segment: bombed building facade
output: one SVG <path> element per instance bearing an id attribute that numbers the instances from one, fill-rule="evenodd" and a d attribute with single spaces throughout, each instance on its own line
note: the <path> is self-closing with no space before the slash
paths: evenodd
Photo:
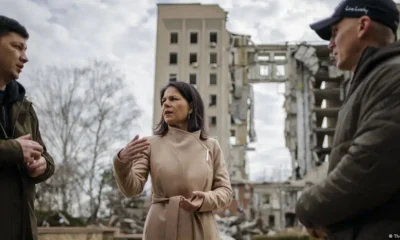
<path id="1" fill-rule="evenodd" d="M 331 149 L 331 144 L 335 129 L 339 110 L 346 93 L 346 89 L 351 76 L 349 72 L 342 72 L 335 67 L 330 56 L 330 52 L 326 45 L 314 45 L 300 44 L 294 48 L 291 55 L 292 61 L 291 65 L 292 77 L 285 82 L 286 86 L 285 97 L 285 107 L 287 114 L 285 128 L 286 145 L 290 152 L 292 157 L 293 180 L 299 180 L 312 183 L 321 180 L 326 176 L 327 166 Z"/>

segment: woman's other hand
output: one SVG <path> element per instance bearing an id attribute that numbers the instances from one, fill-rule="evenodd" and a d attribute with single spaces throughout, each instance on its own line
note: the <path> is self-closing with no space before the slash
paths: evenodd
<path id="1" fill-rule="evenodd" d="M 141 157 L 143 152 L 149 147 L 150 143 L 144 138 L 139 139 L 139 135 L 136 135 L 134 139 L 130 142 L 129 142 L 125 148 L 121 150 L 119 154 L 119 158 L 122 162 L 127 163 L 132 161 Z"/>
<path id="2" fill-rule="evenodd" d="M 184 209 L 189 212 L 193 212 L 198 211 L 201 207 L 204 201 L 205 195 L 205 193 L 200 191 L 194 191 L 191 199 L 187 199 L 182 197 L 180 202 L 180 206 Z"/>

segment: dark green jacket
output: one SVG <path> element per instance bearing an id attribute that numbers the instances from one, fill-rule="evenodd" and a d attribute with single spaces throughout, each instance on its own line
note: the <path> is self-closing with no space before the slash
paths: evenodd
<path id="1" fill-rule="evenodd" d="M 8 95 L 13 97 L 13 101 L 8 104 L 8 115 L 10 126 L 10 133 L 6 133 L 0 128 L 0 212 L 0 239 L 15 240 L 37 239 L 37 225 L 34 213 L 35 184 L 45 181 L 53 175 L 54 171 L 54 163 L 52 158 L 47 151 L 41 137 L 39 130 L 39 122 L 31 102 L 26 99 L 24 88 L 18 83 L 14 81 L 7 88 Z M 44 148 L 43 156 L 47 162 L 47 168 L 44 174 L 34 179 L 28 175 L 27 170 L 23 161 L 23 155 L 21 145 L 14 139 L 27 134 L 31 134 L 33 140 L 41 144 Z"/>
<path id="2" fill-rule="evenodd" d="M 321 226 L 329 229 L 329 240 L 366 240 L 389 239 L 389 234 L 400 234 L 400 42 L 383 48 L 368 48 L 364 51 L 357 68 L 346 99 L 339 113 L 337 125 L 329 161 L 329 172 L 326 179 L 304 191 L 297 203 L 296 214 L 301 223 L 310 228 Z"/>

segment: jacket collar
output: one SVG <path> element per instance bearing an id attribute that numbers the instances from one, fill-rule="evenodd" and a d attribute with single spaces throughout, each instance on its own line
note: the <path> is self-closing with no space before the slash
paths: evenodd
<path id="1" fill-rule="evenodd" d="M 374 69 L 383 62 L 393 57 L 400 55 L 400 42 L 396 42 L 394 43 L 383 47 L 377 48 L 379 47 L 367 47 L 363 52 L 359 60 L 352 79 L 350 88 L 347 96 L 350 96 L 351 94 L 357 87 L 367 76 Z"/>
<path id="2" fill-rule="evenodd" d="M 201 131 L 190 132 L 174 127 L 168 126 L 168 132 L 166 136 L 169 136 L 173 139 L 178 142 L 183 140 L 189 136 L 193 136 L 197 138 L 198 139 L 200 139 L 200 133 Z"/>

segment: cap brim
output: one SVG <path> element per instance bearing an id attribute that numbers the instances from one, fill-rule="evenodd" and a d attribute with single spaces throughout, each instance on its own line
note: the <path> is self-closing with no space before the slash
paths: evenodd
<path id="1" fill-rule="evenodd" d="M 313 29 L 318 35 L 321 39 L 329 41 L 331 39 L 332 31 L 331 29 L 332 25 L 333 25 L 340 21 L 340 17 L 336 16 L 333 16 L 310 24 L 311 29 Z"/>

